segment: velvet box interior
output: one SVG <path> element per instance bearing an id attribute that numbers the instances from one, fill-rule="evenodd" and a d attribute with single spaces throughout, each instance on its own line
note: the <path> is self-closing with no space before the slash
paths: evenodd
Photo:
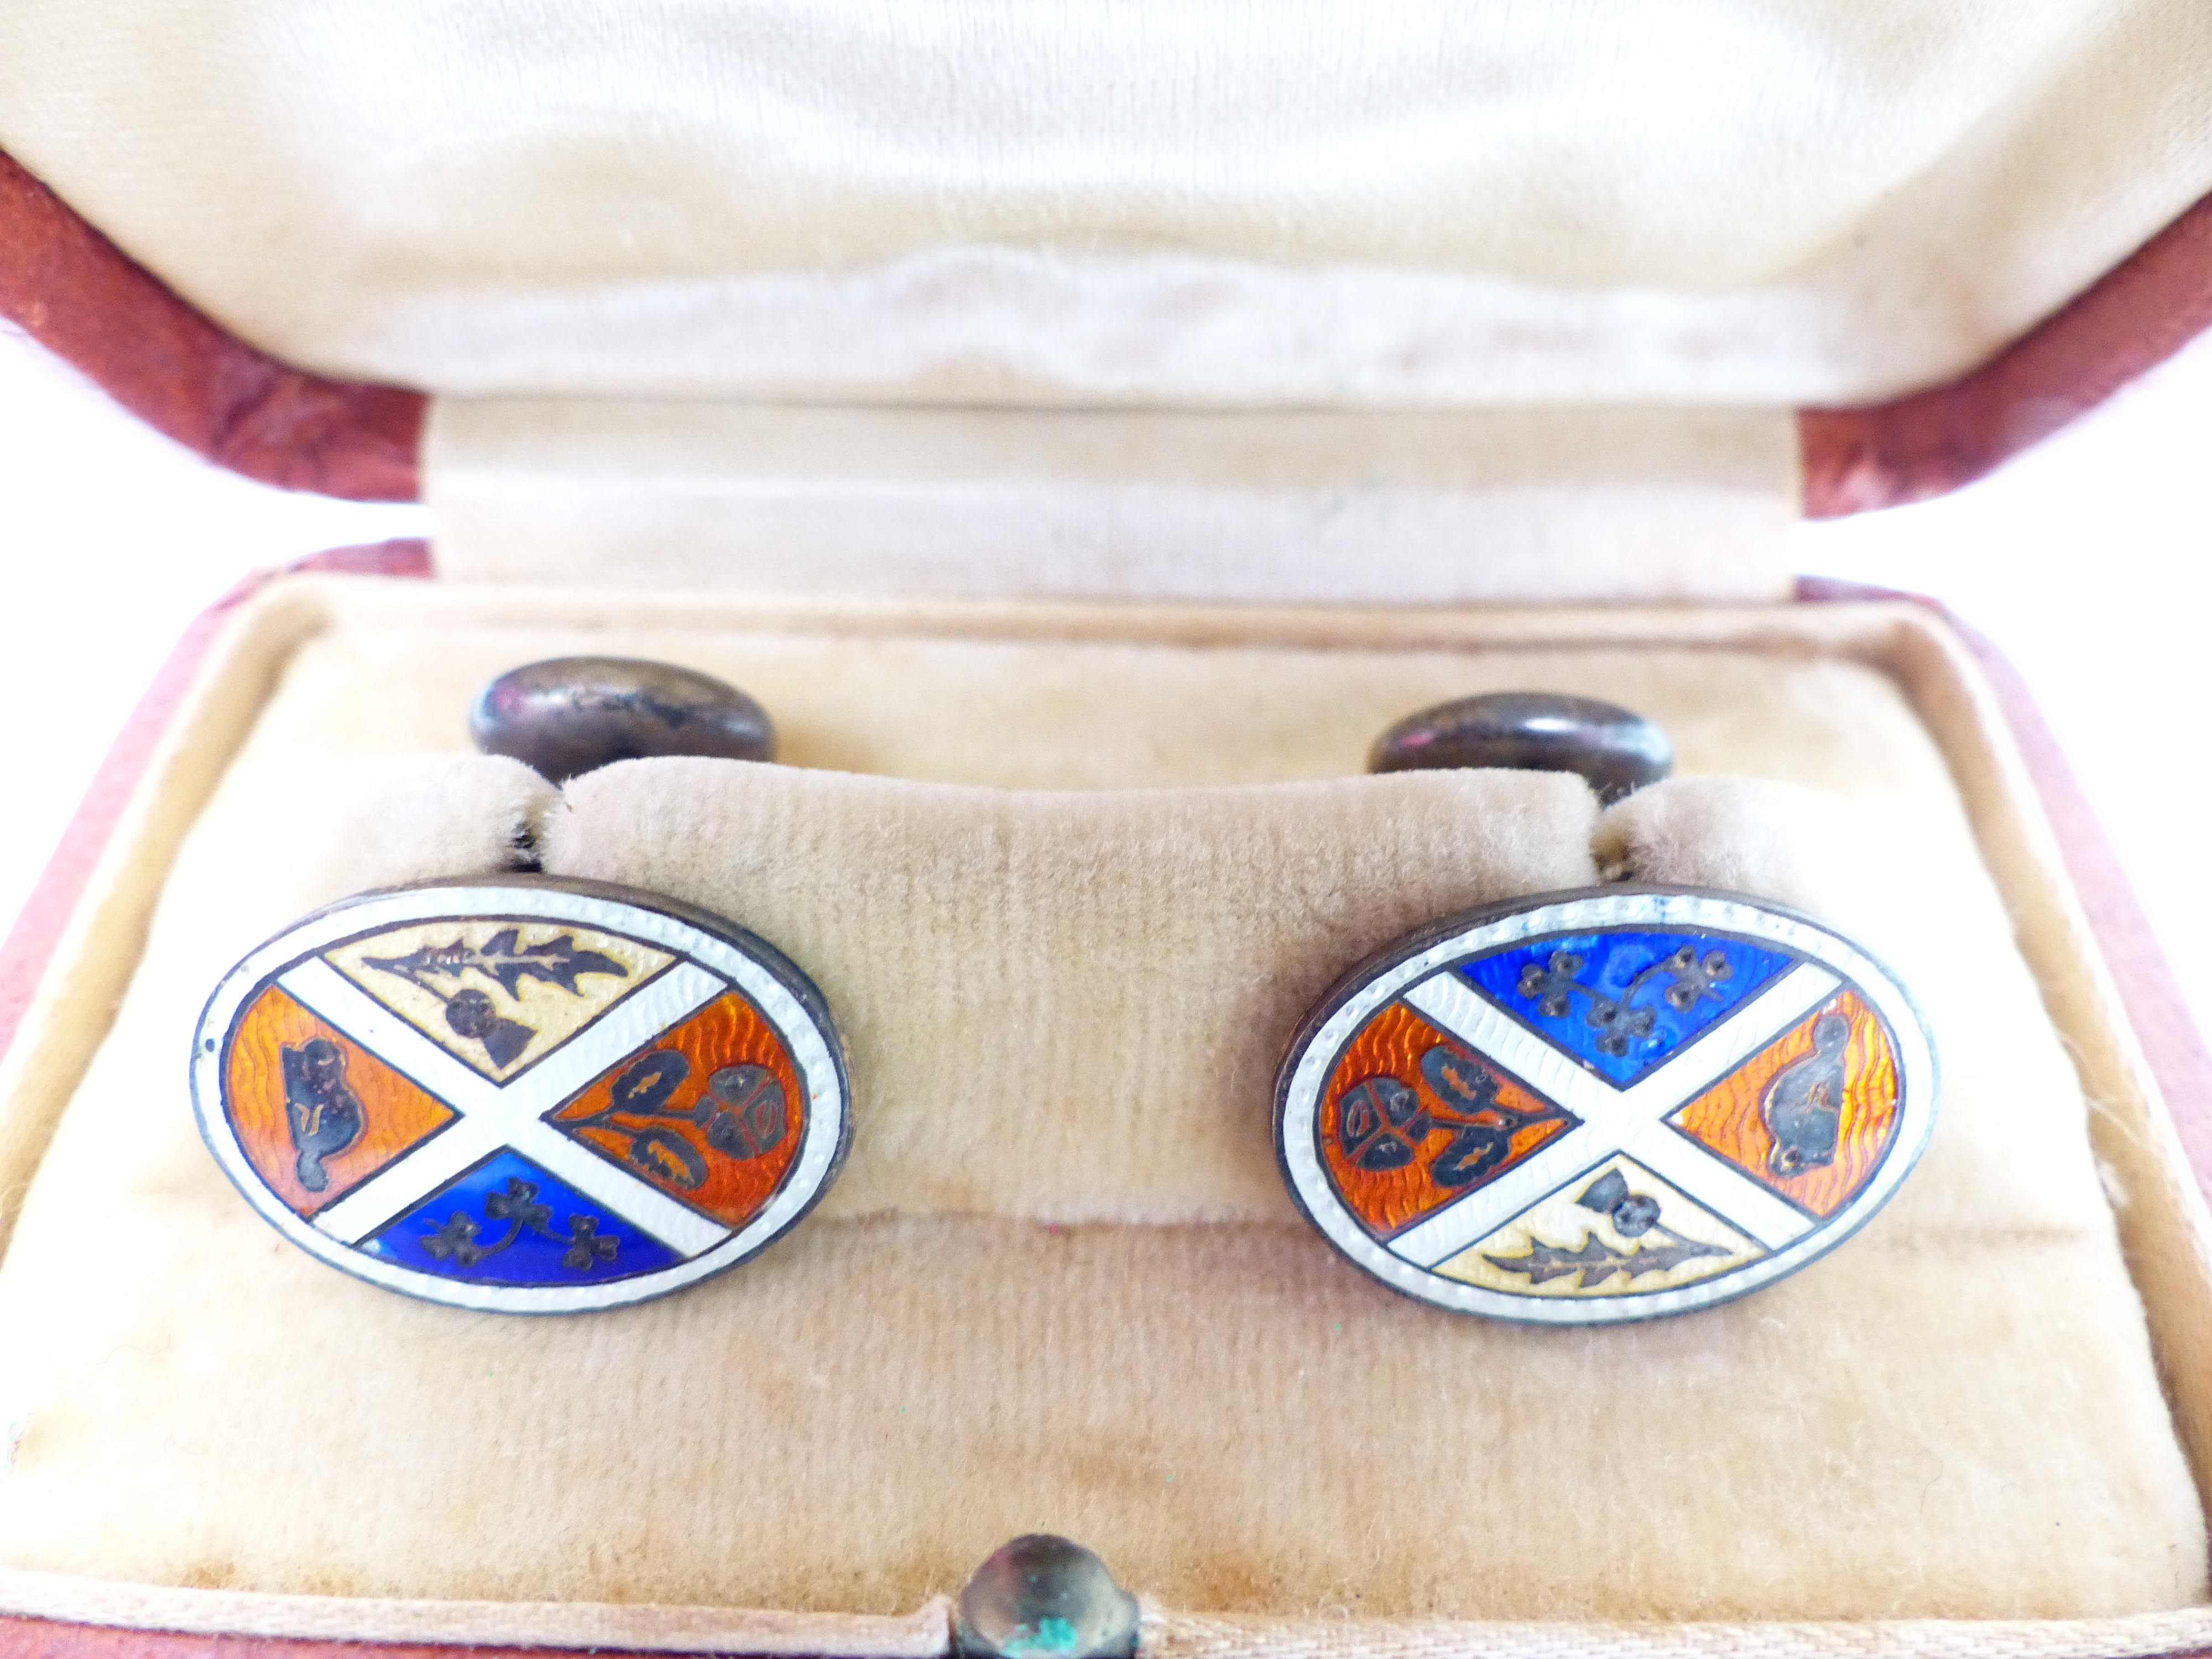
<path id="1" fill-rule="evenodd" d="M 2212 30 L 2159 7 L 1893 13 L 1882 40 L 1838 15 L 1723 8 L 1705 23 L 1892 150 L 1790 177 L 1794 241 L 1751 128 L 1812 157 L 1803 110 L 1732 105 L 1731 164 L 1664 221 L 1637 195 L 1604 224 L 1522 207 L 1467 228 L 1508 174 L 1556 204 L 1576 159 L 1524 117 L 1494 167 L 1399 184 L 1396 218 L 1329 183 L 1393 107 L 1486 113 L 1483 73 L 1544 87 L 1619 176 L 1653 121 L 1693 173 L 1691 111 L 1619 114 L 1587 49 L 1473 21 L 1435 35 L 1347 35 L 1300 13 L 1262 52 L 1225 12 L 1161 37 L 1065 19 L 1097 59 L 1015 18 L 939 39 L 914 22 L 671 12 L 631 33 L 513 8 L 360 21 L 275 3 L 106 33 L 33 5 L 0 56 L 0 143 L 191 301 L 291 361 L 433 392 L 422 454 L 439 580 L 283 576 L 233 607 L 191 671 L 1 1071 L 0 1612 L 70 1625 L 307 1638 L 870 1656 L 945 1652 L 946 1597 L 1000 1541 L 1045 1529 L 1090 1544 L 1144 1600 L 1149 1652 L 1972 1650 L 2114 1656 L 2212 1646 L 2203 1502 L 2212 1446 L 2212 1270 L 2194 1172 L 2106 959 L 1990 676 L 1942 617 L 1908 602 L 1787 603 L 1778 540 L 1801 490 L 1802 404 L 1880 398 L 1966 368 L 2118 262 L 2212 178 L 2212 142 L 2172 136 Z M 1864 940 L 1913 986 L 1942 1056 L 1942 1115 L 1918 1172 L 1845 1248 L 1759 1296 L 1680 1320 L 1573 1333 L 1460 1319 L 1392 1296 L 1334 1257 L 1284 1193 L 1268 1125 L 1273 1068 L 1304 1012 L 1352 962 L 1430 918 L 1487 901 L 1630 878 L 1731 889 L 1803 908 Z M 198 1139 L 184 1059 L 200 1003 L 231 963 L 298 914 L 363 888 L 529 862 L 700 904 L 772 939 L 821 984 L 850 1048 L 854 1151 L 823 1206 L 758 1261 L 668 1301 L 570 1320 L 472 1315 L 394 1297 L 294 1252 L 244 1206 Z M 466 744 L 474 687 L 518 662 L 581 650 L 671 659 L 743 684 L 776 714 L 784 763 L 633 761 L 555 787 Z M 1606 810 L 1571 776 L 1498 771 L 1365 776 L 1367 744 L 1401 714 L 1466 692 L 1526 687 L 1605 696 L 1666 725 L 1679 775 Z M 1239 173 L 1240 131 L 1284 139 L 1320 106 L 1300 193 Z M 2050 159 L 2086 132 L 2154 155 L 2118 187 Z M 1049 131 L 1071 134 L 1045 208 L 1024 179 Z M 1177 90 L 1198 83 L 1234 112 L 1176 127 Z M 975 77 L 931 106 L 911 56 Z M 1165 183 L 1135 133 L 1195 160 Z M 404 104 L 419 144 L 372 143 Z M 1942 270 L 1958 304 L 1905 306 Z M 151 126 L 190 140 L 149 162 Z"/>

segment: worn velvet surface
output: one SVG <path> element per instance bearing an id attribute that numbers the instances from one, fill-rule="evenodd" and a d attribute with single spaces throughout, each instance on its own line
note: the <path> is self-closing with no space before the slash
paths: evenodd
<path id="1" fill-rule="evenodd" d="M 1862 665 L 1787 649 L 1309 649 L 672 624 L 621 632 L 393 616 L 374 606 L 300 649 L 182 848 L 125 1004 L 40 1165 L 0 1275 L 0 1398 L 19 1439 L 0 1497 L 0 1565 L 164 1583 L 342 1595 L 637 1601 L 896 1613 L 951 1587 L 1003 1536 L 1042 1527 L 1085 1538 L 1154 1603 L 1208 1613 L 1597 1620 L 2087 1617 L 2188 1607 L 2205 1600 L 2203 1524 L 2118 1243 L 2079 1082 L 2021 960 L 1943 760 L 1895 684 Z M 1332 1257 L 1273 1181 L 1268 1073 L 1306 1000 L 1363 951 L 1439 909 L 1605 874 L 1729 884 L 1817 909 L 1892 958 L 1928 1008 L 1948 1079 L 1936 1142 L 1898 1201 L 1847 1248 L 1768 1293 L 1692 1318 L 1583 1334 L 1459 1320 L 1394 1297 Z M 852 1045 L 855 1150 L 827 1202 L 757 1263 L 666 1303 L 576 1321 L 508 1321 L 413 1304 L 349 1280 L 284 1246 L 229 1191 L 191 1129 L 181 1053 L 204 989 L 241 951 L 310 905 L 372 884 L 501 866 L 522 831 L 553 871 L 631 882 L 720 910 L 788 950 L 823 985 Z M 670 656 L 737 679 L 777 712 L 792 766 L 636 762 L 551 791 L 507 763 L 451 760 L 476 681 L 530 657 L 580 646 Z M 1373 731 L 1426 700 L 1510 684 L 1613 696 L 1667 722 L 1690 775 L 1600 815 L 1578 783 L 1538 775 L 1356 775 Z"/>

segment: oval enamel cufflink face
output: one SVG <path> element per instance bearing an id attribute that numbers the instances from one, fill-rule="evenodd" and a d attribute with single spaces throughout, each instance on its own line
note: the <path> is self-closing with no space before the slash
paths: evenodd
<path id="1" fill-rule="evenodd" d="M 462 1308 L 515 1313 L 573 1312 L 625 1305 L 680 1289 L 748 1259 L 795 1224 L 834 1180 L 850 1139 L 848 1087 L 840 1043 L 819 991 L 766 943 L 704 912 L 623 888 L 543 878 L 503 876 L 368 893 L 307 917 L 246 957 L 213 993 L 195 1040 L 191 1079 L 200 1130 L 217 1160 L 253 1207 L 294 1243 L 331 1265 L 393 1291 Z"/>
<path id="2" fill-rule="evenodd" d="M 1279 1073 L 1276 1104 L 1277 1152 L 1293 1198 L 1340 1252 L 1395 1290 L 1448 1310 L 1543 1324 L 1607 1324 L 1690 1311 L 1748 1294 L 1805 1266 L 1862 1227 L 1902 1183 L 1933 1131 L 1937 1086 L 1934 1046 L 1904 986 L 1863 948 L 1804 916 L 1739 896 L 1688 890 L 1609 886 L 1531 898 L 1449 918 L 1389 946 L 1342 980 L 1299 1030 Z"/>

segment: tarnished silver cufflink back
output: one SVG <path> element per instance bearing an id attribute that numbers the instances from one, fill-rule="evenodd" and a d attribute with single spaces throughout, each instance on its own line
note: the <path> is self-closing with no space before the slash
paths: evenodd
<path id="1" fill-rule="evenodd" d="M 697 671 L 654 660 L 605 657 L 568 657 L 529 664 L 500 675 L 482 687 L 470 710 L 470 733 L 482 751 L 520 759 L 556 784 L 624 758 L 691 756 L 763 762 L 774 760 L 777 739 L 773 721 L 759 702 L 728 684 Z"/>
<path id="2" fill-rule="evenodd" d="M 1583 775 L 1605 805 L 1669 775 L 1674 761 L 1671 740 L 1657 723 L 1619 706 L 1591 698 L 1550 692 L 1506 691 L 1468 696 L 1421 710 L 1395 723 L 1376 739 L 1368 760 L 1370 773 L 1474 767 L 1565 771 Z"/>

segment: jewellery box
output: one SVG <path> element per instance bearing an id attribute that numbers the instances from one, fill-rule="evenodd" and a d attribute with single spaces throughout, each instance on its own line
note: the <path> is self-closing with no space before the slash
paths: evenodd
<path id="1" fill-rule="evenodd" d="M 0 16 L 0 304 L 159 428 L 259 478 L 434 509 L 434 544 L 346 550 L 250 584 L 203 622 L 157 680 L 9 946 L 0 1104 L 0 1647 L 66 1655 L 585 1650 L 928 1659 L 950 1650 L 948 1596 L 1006 1538 L 1054 1531 L 1095 1548 L 1141 1601 L 1151 1655 L 2185 1653 L 2212 1649 L 2203 1497 L 2212 1467 L 2211 1073 L 2062 765 L 2002 666 L 1929 606 L 1789 580 L 1785 526 L 1938 493 L 2032 441 L 2212 320 L 2212 13 L 2149 2 L 1339 10 L 1311 6 L 839 7 L 28 3 Z M 1863 1233 L 1782 1285 L 1686 1318 L 1575 1332 L 1465 1319 L 1394 1296 L 1337 1258 L 1285 1195 L 1269 1139 L 1272 1072 L 1308 1008 L 1369 951 L 1456 909 L 1622 878 L 1748 891 L 1847 928 L 1912 985 L 1942 1060 L 1942 1116 L 1918 1171 Z M 853 1150 L 830 1197 L 759 1259 L 668 1300 L 571 1318 L 498 1318 L 392 1297 L 294 1251 L 239 1200 L 192 1129 L 186 1044 L 216 981 L 296 915 L 366 888 L 525 866 L 665 894 L 773 940 L 822 986 L 849 1049 Z M 675 660 L 740 684 L 776 714 L 787 763 L 627 762 L 556 788 L 466 744 L 471 692 L 514 664 L 583 650 Z M 1668 728 L 1679 775 L 1608 808 L 1557 773 L 1363 773 L 1374 734 L 1443 697 L 1514 688 L 1606 697 Z"/>

